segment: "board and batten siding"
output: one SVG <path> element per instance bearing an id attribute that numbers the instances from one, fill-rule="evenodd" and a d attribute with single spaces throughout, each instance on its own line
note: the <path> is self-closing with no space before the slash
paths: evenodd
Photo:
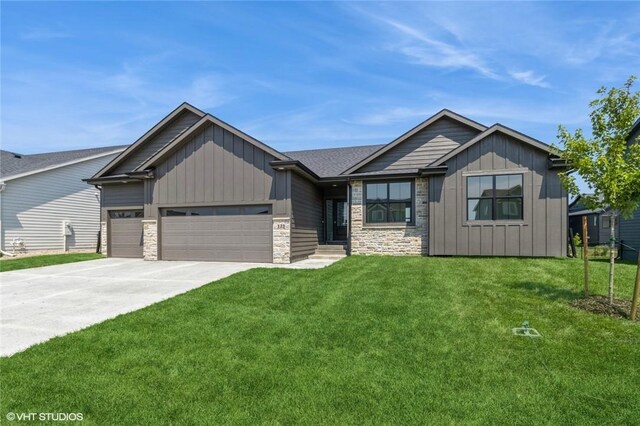
<path id="1" fill-rule="evenodd" d="M 430 164 L 477 135 L 479 131 L 464 125 L 447 117 L 443 117 L 401 143 L 368 164 L 359 169 L 358 172 L 370 172 L 415 169 L 422 168 Z"/>
<path id="2" fill-rule="evenodd" d="M 627 245 L 632 247 L 636 250 L 640 250 L 640 208 L 638 208 L 632 217 L 628 219 L 621 218 L 619 226 L 619 238 Z M 622 259 L 635 261 L 638 256 L 638 252 L 627 248 L 623 248 Z"/>
<path id="3" fill-rule="evenodd" d="M 295 260 L 307 257 L 314 253 L 322 238 L 323 222 L 323 194 L 321 190 L 308 180 L 293 172 L 291 181 L 292 211 L 291 234 L 291 259 Z"/>
<path id="4" fill-rule="evenodd" d="M 100 229 L 100 191 L 91 185 L 87 185 L 82 179 L 93 175 L 115 157 L 115 154 L 73 164 L 7 181 L 4 191 L 0 193 L 1 201 L 1 240 L 3 249 L 12 252 L 11 242 L 15 237 L 24 240 L 27 251 L 63 251 L 66 237 L 67 250 L 96 250 L 97 236 Z M 69 221 L 73 229 L 72 235 L 64 237 L 62 233 L 63 221 Z"/>
<path id="5" fill-rule="evenodd" d="M 547 153 L 536 149 L 500 133 L 494 133 L 447 161 L 448 170 L 447 175 L 429 178 L 429 255 L 502 256 L 525 256 L 546 257 L 565 256 L 567 252 L 567 194 L 561 184 L 556 171 L 548 169 Z M 466 221 L 466 176 L 483 173 L 487 174 L 504 172 L 523 173 L 523 221 L 486 223 Z"/>
<path id="6" fill-rule="evenodd" d="M 144 205 L 144 187 L 143 182 L 115 183 L 103 184 L 101 192 L 102 198 L 103 221 L 108 218 L 108 210 L 121 209 L 143 209 Z"/>
<path id="7" fill-rule="evenodd" d="M 261 149 L 217 125 L 212 124 L 204 127 L 168 155 L 156 168 L 156 180 L 145 180 L 145 218 L 157 217 L 158 208 L 176 206 L 271 204 L 273 217 L 290 217 L 290 205 L 291 171 L 275 171 L 270 164 L 275 158 Z"/>
<path id="8" fill-rule="evenodd" d="M 152 138 L 143 144 L 134 151 L 128 154 L 127 158 L 114 169 L 110 174 L 118 174 L 132 171 L 175 138 L 201 119 L 199 116 L 189 111 L 185 111 L 176 117 Z"/>

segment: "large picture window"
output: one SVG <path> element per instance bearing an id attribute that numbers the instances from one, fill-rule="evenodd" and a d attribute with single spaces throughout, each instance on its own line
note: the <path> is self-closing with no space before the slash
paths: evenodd
<path id="1" fill-rule="evenodd" d="M 378 182 L 365 184 L 366 218 L 366 223 L 413 223 L 413 183 L 409 181 L 396 182 Z"/>
<path id="2" fill-rule="evenodd" d="M 523 220 L 523 174 L 514 174 L 512 175 L 474 176 L 467 176 L 467 219 L 470 221 L 489 220 Z"/>

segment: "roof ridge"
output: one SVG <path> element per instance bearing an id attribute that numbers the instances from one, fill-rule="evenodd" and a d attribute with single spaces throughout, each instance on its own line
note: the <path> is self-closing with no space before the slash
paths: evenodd
<path id="1" fill-rule="evenodd" d="M 382 146 L 386 144 L 382 143 L 380 144 L 355 145 L 348 146 L 334 147 L 321 148 L 309 149 L 297 150 L 285 151 L 282 153 L 294 153 L 303 152 L 322 151 L 326 151 L 342 149 L 364 148 L 368 148 Z"/>

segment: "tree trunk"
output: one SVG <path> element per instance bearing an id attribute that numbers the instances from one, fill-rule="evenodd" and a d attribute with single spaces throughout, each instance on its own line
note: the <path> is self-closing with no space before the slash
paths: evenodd
<path id="1" fill-rule="evenodd" d="M 630 318 L 632 321 L 636 319 L 637 315 L 638 307 L 640 300 L 640 252 L 638 258 L 638 263 L 635 282 L 633 298 L 632 303 L 630 314 Z"/>
<path id="2" fill-rule="evenodd" d="M 612 212 L 610 218 L 610 260 L 609 283 L 609 300 L 610 304 L 613 304 L 614 294 L 614 279 L 615 257 L 614 253 L 615 245 L 615 226 L 616 214 Z"/>

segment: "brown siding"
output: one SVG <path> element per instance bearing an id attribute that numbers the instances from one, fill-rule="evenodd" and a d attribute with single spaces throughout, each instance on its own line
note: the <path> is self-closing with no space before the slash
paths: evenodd
<path id="1" fill-rule="evenodd" d="M 429 187 L 429 254 L 436 255 L 528 256 L 566 256 L 567 214 L 567 198 L 556 172 L 548 169 L 547 154 L 502 134 L 494 133 L 448 161 L 447 165 L 449 169 L 445 177 L 431 177 Z M 502 222 L 481 224 L 466 223 L 466 172 L 505 171 L 523 172 L 524 198 L 524 221 L 509 223 Z"/>
<path id="2" fill-rule="evenodd" d="M 309 256 L 314 253 L 321 239 L 323 226 L 322 222 L 323 208 L 323 199 L 322 192 L 312 183 L 306 179 L 294 173 L 291 180 L 292 229 L 291 232 L 291 255 L 292 259 L 297 259 Z"/>
<path id="3" fill-rule="evenodd" d="M 190 205 L 213 205 L 272 204 L 273 217 L 288 217 L 290 213 L 290 185 L 291 173 L 287 171 L 274 171 L 270 164 L 275 158 L 252 144 L 213 124 L 205 127 L 171 153 L 167 157 L 156 169 L 156 180 L 147 182 L 145 209 L 145 217 L 156 217 L 158 207 Z"/>
<path id="4" fill-rule="evenodd" d="M 478 131 L 445 117 L 438 120 L 423 130 L 419 132 L 373 161 L 361 168 L 358 172 L 369 172 L 387 170 L 397 170 L 421 168 L 426 166 L 456 148 L 461 144 L 470 140 L 479 133 Z"/>
<path id="5" fill-rule="evenodd" d="M 146 160 L 167 144 L 173 139 L 190 127 L 201 118 L 190 111 L 185 111 L 178 116 L 154 137 L 143 144 L 137 149 L 129 154 L 126 159 L 113 170 L 110 174 L 118 174 L 132 171 L 139 166 Z"/>
<path id="6" fill-rule="evenodd" d="M 104 208 L 113 207 L 136 207 L 140 208 L 143 206 L 144 198 L 144 188 L 142 182 L 128 182 L 130 183 L 108 184 L 103 184 L 101 193 L 102 199 L 102 204 Z"/>

